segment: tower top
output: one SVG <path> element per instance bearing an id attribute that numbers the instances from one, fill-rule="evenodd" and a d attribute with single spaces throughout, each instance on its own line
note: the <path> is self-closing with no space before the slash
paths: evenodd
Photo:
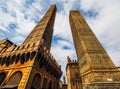
<path id="1" fill-rule="evenodd" d="M 70 58 L 71 57 L 67 56 L 67 62 L 71 62 Z"/>
<path id="2" fill-rule="evenodd" d="M 42 45 L 47 47 L 48 50 L 50 50 L 52 38 L 53 33 L 53 29 L 54 23 L 56 12 L 56 5 L 51 5 L 47 12 L 46 13 L 41 20 L 34 28 L 32 31 L 27 37 L 23 43 L 23 45 L 27 44 L 36 43 L 42 44 Z"/>

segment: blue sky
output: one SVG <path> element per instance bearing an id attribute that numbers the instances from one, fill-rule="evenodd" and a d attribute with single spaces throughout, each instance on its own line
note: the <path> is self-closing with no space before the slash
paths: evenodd
<path id="1" fill-rule="evenodd" d="M 50 5 L 55 4 L 57 5 L 57 11 L 55 23 L 54 28 L 53 40 L 51 50 L 51 52 L 54 56 L 58 63 L 62 65 L 62 69 L 65 76 L 66 57 L 69 56 L 73 59 L 77 59 L 75 51 L 71 34 L 69 22 L 69 11 L 73 9 L 75 10 L 79 10 L 82 14 L 88 23 L 91 28 L 98 38 L 114 62 L 117 66 L 120 65 L 120 38 L 120 14 L 119 10 L 120 6 L 120 0 L 4 0 L 0 0 L 0 40 L 7 38 L 16 44 L 19 45 L 24 41 L 26 37 L 40 20 L 50 6 Z"/>

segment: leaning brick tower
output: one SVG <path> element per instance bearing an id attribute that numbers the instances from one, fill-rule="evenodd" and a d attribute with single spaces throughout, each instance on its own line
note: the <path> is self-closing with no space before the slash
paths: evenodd
<path id="1" fill-rule="evenodd" d="M 18 46 L 14 44 L 7 39 L 0 41 L 0 82 L 0 89 L 59 89 L 59 80 L 62 74 L 61 67 L 56 61 L 50 52 L 51 42 L 53 33 L 53 29 L 56 12 L 56 6 L 54 5 L 52 5 L 48 10 L 41 20 L 35 27 L 25 40 L 20 46 Z"/>
<path id="2" fill-rule="evenodd" d="M 84 87 L 84 89 L 120 89 L 120 71 L 116 67 L 107 53 L 100 43 L 97 38 L 88 25 L 85 20 L 82 16 L 79 11 L 75 10 L 71 10 L 70 12 L 70 16 L 69 17 L 71 29 L 74 42 L 79 64 L 80 72 L 82 78 L 82 82 Z"/>

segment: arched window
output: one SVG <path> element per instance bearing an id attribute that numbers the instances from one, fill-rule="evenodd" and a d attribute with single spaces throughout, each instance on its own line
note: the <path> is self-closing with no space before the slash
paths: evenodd
<path id="1" fill-rule="evenodd" d="M 6 59 L 6 66 L 9 66 L 10 62 L 10 57 L 9 55 Z"/>
<path id="2" fill-rule="evenodd" d="M 16 57 L 16 55 L 12 55 L 10 59 L 10 64 L 13 64 Z"/>
<path id="3" fill-rule="evenodd" d="M 3 57 L 1 60 L 1 65 L 4 65 L 6 61 L 6 57 Z"/>
<path id="4" fill-rule="evenodd" d="M 40 74 L 36 74 L 33 79 L 31 87 L 31 89 L 39 89 L 40 88 L 41 78 Z"/>
<path id="5" fill-rule="evenodd" d="M 16 57 L 15 62 L 16 64 L 20 59 L 20 55 L 19 53 Z"/>
<path id="6" fill-rule="evenodd" d="M 26 57 L 25 61 L 27 62 L 29 60 L 30 56 L 30 52 L 27 53 L 25 59 Z"/>
<path id="7" fill-rule="evenodd" d="M 1 74 L 0 72 L 0 86 L 4 80 L 6 76 L 6 73 L 2 72 Z"/>
<path id="8" fill-rule="evenodd" d="M 20 61 L 21 64 L 24 64 L 25 60 L 25 55 L 24 52 L 21 56 Z"/>
<path id="9" fill-rule="evenodd" d="M 8 81 L 2 88 L 3 89 L 17 89 L 18 86 L 22 77 L 22 73 L 21 72 L 17 72 L 15 73 L 10 77 Z"/>
<path id="10" fill-rule="evenodd" d="M 34 50 L 31 54 L 31 60 L 35 57 L 36 53 Z"/>

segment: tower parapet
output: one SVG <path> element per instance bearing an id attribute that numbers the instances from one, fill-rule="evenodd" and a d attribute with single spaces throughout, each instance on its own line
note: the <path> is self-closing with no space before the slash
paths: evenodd
<path id="1" fill-rule="evenodd" d="M 67 64 L 66 68 L 71 65 L 71 66 L 76 65 L 78 66 L 78 61 L 76 60 L 71 60 L 69 56 L 67 58 Z"/>

